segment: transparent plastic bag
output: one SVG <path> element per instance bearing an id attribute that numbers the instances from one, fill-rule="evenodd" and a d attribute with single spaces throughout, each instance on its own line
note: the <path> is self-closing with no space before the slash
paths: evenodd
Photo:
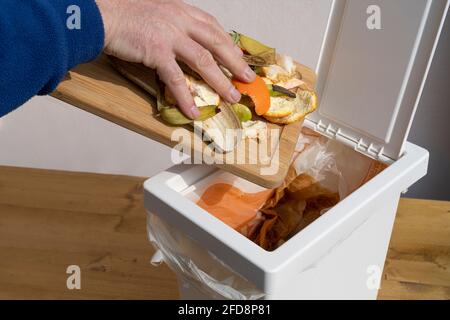
<path id="1" fill-rule="evenodd" d="M 303 129 L 298 141 L 294 155 L 293 162 L 297 175 L 305 173 L 309 175 L 323 186 L 332 191 L 339 193 L 341 201 L 379 172 L 386 167 L 380 163 L 361 154 L 343 144 L 319 135 L 308 129 Z"/>
<path id="2" fill-rule="evenodd" d="M 148 235 L 151 242 L 158 251 L 155 254 L 152 259 L 153 265 L 158 264 L 164 261 L 176 274 L 179 281 L 186 283 L 197 291 L 202 293 L 205 297 L 217 299 L 248 300 L 254 300 L 262 298 L 265 295 L 251 283 L 235 272 L 221 261 L 212 253 L 203 248 L 191 238 L 186 235 L 159 218 L 156 214 L 148 213 L 147 224 Z"/>

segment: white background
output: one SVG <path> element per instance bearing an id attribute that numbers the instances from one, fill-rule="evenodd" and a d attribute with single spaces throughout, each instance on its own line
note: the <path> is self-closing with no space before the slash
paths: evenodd
<path id="1" fill-rule="evenodd" d="M 170 158 L 170 149 L 150 140 L 52 98 L 48 97 L 37 97 L 10 114 L 0 119 L 0 165 L 7 165 L 65 170 L 146 176 L 150 176 L 172 165 Z M 195 4 L 216 15 L 227 30 L 233 29 L 244 32 L 277 48 L 281 52 L 287 52 L 306 65 L 315 68 L 330 7 L 331 0 L 285 0 L 281 1 L 265 0 L 190 0 Z M 431 168 L 429 176 L 423 181 L 415 186 L 409 196 L 450 200 L 450 193 L 447 182 L 450 181 L 450 154 L 448 138 L 450 137 L 449 92 L 448 87 L 450 70 L 449 65 L 449 27 L 447 23 L 443 37 L 411 134 L 411 141 L 415 142 L 431 151 Z"/>

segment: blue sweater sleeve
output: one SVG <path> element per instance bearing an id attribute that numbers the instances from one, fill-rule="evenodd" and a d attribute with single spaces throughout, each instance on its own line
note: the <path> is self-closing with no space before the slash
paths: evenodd
<path id="1" fill-rule="evenodd" d="M 102 50 L 104 42 L 104 31 L 102 19 L 98 8 L 94 0 L 0 0 L 0 117 L 8 113 L 24 103 L 36 94 L 44 95 L 52 92 L 68 71 L 78 64 L 90 61 L 96 58 Z M 75 22 L 79 22 L 78 27 L 73 28 Z"/>

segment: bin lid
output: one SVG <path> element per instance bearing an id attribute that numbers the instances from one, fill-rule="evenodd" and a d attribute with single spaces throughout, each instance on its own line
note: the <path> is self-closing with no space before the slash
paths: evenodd
<path id="1" fill-rule="evenodd" d="M 406 5 L 400 5 L 396 2 L 383 2 L 382 19 L 379 29 L 365 21 L 369 5 L 364 1 L 350 1 L 336 2 L 332 9 L 319 60 L 317 89 L 320 103 L 318 110 L 306 118 L 305 125 L 331 138 L 338 139 L 370 157 L 386 161 L 394 161 L 402 155 L 404 143 L 408 135 L 443 24 L 448 4 L 444 2 L 428 1 L 411 3 L 407 0 L 402 0 Z"/>

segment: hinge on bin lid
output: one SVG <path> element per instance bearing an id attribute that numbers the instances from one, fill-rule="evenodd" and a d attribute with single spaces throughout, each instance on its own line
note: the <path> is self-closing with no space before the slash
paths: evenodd
<path id="1" fill-rule="evenodd" d="M 367 1 L 334 0 L 319 58 L 317 87 L 320 103 L 318 110 L 306 117 L 304 125 L 330 138 L 338 140 L 345 144 L 366 155 L 384 162 L 392 162 L 400 157 L 417 107 L 446 16 L 450 1 L 426 1 L 412 2 L 403 0 L 388 2 L 377 0 L 369 2 L 376 5 L 379 1 L 383 9 L 382 29 L 370 29 L 360 17 L 366 14 Z M 404 14 L 405 6 L 408 6 L 408 15 Z"/>
<path id="2" fill-rule="evenodd" d="M 391 163 L 395 160 L 384 155 L 384 147 L 370 142 L 361 137 L 357 139 L 347 136 L 342 129 L 338 128 L 334 128 L 331 124 L 325 125 L 320 119 L 318 123 L 315 123 L 307 118 L 305 121 L 305 126 L 319 133 L 324 136 L 334 140 L 338 141 L 371 158 L 381 161 L 385 163 Z"/>

